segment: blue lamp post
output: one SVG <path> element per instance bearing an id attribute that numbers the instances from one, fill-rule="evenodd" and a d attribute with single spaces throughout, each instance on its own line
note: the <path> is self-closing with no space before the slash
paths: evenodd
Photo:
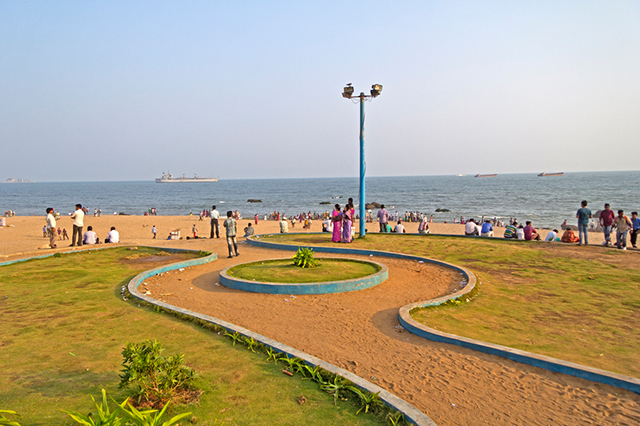
<path id="1" fill-rule="evenodd" d="M 365 195 L 365 175 L 366 169 L 364 143 L 364 122 L 365 118 L 364 107 L 365 98 L 374 98 L 380 95 L 382 89 L 382 85 L 376 84 L 373 85 L 369 95 L 365 95 L 363 91 L 359 95 L 353 96 L 354 89 L 350 82 L 344 89 L 343 94 L 342 92 L 343 97 L 350 99 L 355 98 L 359 98 L 360 102 L 360 184 L 359 205 L 360 229 L 359 233 L 360 237 L 364 237 L 366 233 L 365 226 L 366 222 Z"/>

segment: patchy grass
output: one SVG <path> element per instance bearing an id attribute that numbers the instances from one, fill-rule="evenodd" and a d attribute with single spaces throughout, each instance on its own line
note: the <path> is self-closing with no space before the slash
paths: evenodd
<path id="1" fill-rule="evenodd" d="M 327 282 L 353 279 L 368 276 L 379 272 L 380 267 L 376 264 L 354 260 L 342 259 L 316 258 L 318 265 L 312 268 L 302 268 L 294 265 L 291 259 L 268 260 L 239 265 L 230 269 L 228 275 L 245 280 L 254 280 L 263 282 L 284 283 L 304 283 Z"/>
<path id="2" fill-rule="evenodd" d="M 127 342 L 141 342 L 147 339 L 156 339 L 164 345 L 167 354 L 185 353 L 186 364 L 200 374 L 195 385 L 205 391 L 199 403 L 186 407 L 170 406 L 170 415 L 192 410 L 198 425 L 268 425 L 277 424 L 298 425 L 359 425 L 382 424 L 380 419 L 370 416 L 354 416 L 358 408 L 349 402 L 334 405 L 332 396 L 320 391 L 315 383 L 288 377 L 280 371 L 282 367 L 266 362 L 264 355 L 256 355 L 240 345 L 235 347 L 224 337 L 169 315 L 138 307 L 135 302 L 124 302 L 120 295 L 120 288 L 141 271 L 194 256 L 180 255 L 163 256 L 156 262 L 123 259 L 132 254 L 125 247 L 93 252 L 76 253 L 0 267 L 0 392 L 0 409 L 12 409 L 23 415 L 22 425 L 75 425 L 61 409 L 86 413 L 94 409 L 90 396 L 99 397 L 101 387 L 120 402 L 129 394 L 117 388 L 122 360 L 121 353 Z M 140 247 L 137 253 L 158 256 L 158 250 Z M 308 399 L 304 405 L 299 405 L 296 400 L 303 395 Z"/>
<path id="3" fill-rule="evenodd" d="M 474 272 L 479 280 L 479 294 L 471 302 L 413 311 L 412 314 L 417 321 L 441 331 L 537 353 L 640 378 L 640 330 L 636 325 L 640 319 L 640 256 L 633 252 L 625 252 L 597 247 L 580 247 L 555 243 L 517 242 L 493 239 L 427 236 L 402 236 L 369 234 L 363 239 L 357 239 L 346 247 L 389 251 L 423 256 L 464 266 Z M 325 235 L 276 235 L 264 238 L 269 241 L 308 246 L 318 245 L 335 246 Z"/>

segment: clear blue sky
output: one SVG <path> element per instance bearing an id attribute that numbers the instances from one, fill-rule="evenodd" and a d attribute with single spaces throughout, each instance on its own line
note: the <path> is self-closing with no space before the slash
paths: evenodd
<path id="1" fill-rule="evenodd" d="M 338 177 L 359 175 L 358 106 L 340 96 L 344 83 L 353 83 L 358 93 L 379 82 L 384 88 L 381 96 L 366 105 L 367 176 L 382 176 L 571 171 L 637 170 L 640 141 L 640 1 L 567 1 L 503 2 L 482 1 L 309 2 L 291 1 L 110 1 L 0 1 L 0 178 L 23 177 L 40 181 L 151 180 L 163 171 L 229 178 Z"/>

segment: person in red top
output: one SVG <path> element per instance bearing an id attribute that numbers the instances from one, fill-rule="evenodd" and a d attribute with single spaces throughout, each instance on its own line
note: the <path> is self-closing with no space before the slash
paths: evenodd
<path id="1" fill-rule="evenodd" d="M 533 240 L 540 241 L 541 239 L 540 235 L 539 234 L 536 229 L 532 226 L 531 221 L 526 221 L 526 225 L 524 228 L 524 232 L 525 240 Z"/>
<path id="2" fill-rule="evenodd" d="M 610 204 L 606 203 L 603 210 L 600 213 L 599 219 L 599 223 L 603 230 L 605 238 L 603 245 L 612 245 L 611 236 L 612 226 L 614 222 L 615 218 L 615 213 L 610 208 Z"/>

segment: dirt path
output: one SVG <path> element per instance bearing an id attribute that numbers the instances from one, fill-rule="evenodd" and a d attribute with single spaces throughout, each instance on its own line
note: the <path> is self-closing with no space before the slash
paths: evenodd
<path id="1" fill-rule="evenodd" d="M 451 345 L 435 343 L 399 330 L 397 316 L 399 306 L 447 294 L 459 287 L 460 277 L 457 273 L 440 267 L 381 257 L 372 258 L 389 266 L 390 279 L 375 288 L 351 293 L 292 297 L 249 293 L 228 289 L 218 284 L 219 271 L 234 264 L 254 260 L 283 257 L 283 251 L 261 249 L 242 245 L 241 257 L 232 259 L 223 258 L 211 264 L 191 268 L 178 275 L 168 275 L 147 280 L 153 296 L 170 303 L 234 323 L 335 364 L 375 383 L 405 399 L 427 414 L 439 425 L 546 425 L 613 424 L 636 425 L 640 422 L 640 395 L 612 387 L 555 373 Z"/>

